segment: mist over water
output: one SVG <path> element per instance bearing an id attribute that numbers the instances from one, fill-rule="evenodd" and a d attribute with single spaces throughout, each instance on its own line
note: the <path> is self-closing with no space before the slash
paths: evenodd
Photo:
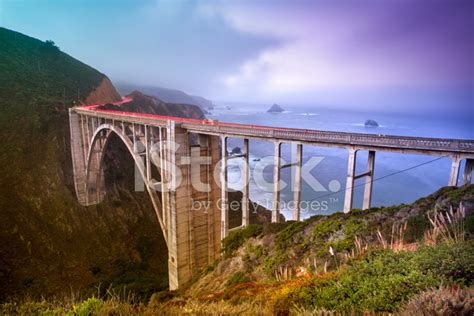
<path id="1" fill-rule="evenodd" d="M 332 110 L 310 106 L 299 106 L 283 105 L 285 112 L 277 114 L 265 112 L 271 105 L 235 103 L 226 103 L 226 106 L 219 106 L 208 116 L 219 121 L 274 126 L 363 133 L 469 139 L 474 139 L 471 117 L 438 115 L 402 114 L 384 113 L 380 111 L 356 111 Z M 407 171 L 402 170 L 436 159 L 436 156 L 402 154 L 382 152 L 377 152 L 375 163 L 375 179 L 395 174 L 374 182 L 372 206 L 397 205 L 403 203 L 410 203 L 448 184 L 451 161 L 446 157 Z M 304 180 L 302 184 L 302 201 L 307 201 L 307 210 L 301 214 L 303 218 L 318 214 L 328 214 L 342 210 L 347 170 L 347 150 L 304 145 L 303 150 L 303 164 L 313 157 L 322 157 L 322 161 L 311 172 L 325 189 L 315 192 Z M 269 142 L 250 140 L 250 167 L 252 171 L 266 159 L 271 163 L 274 158 L 263 158 L 274 154 L 274 144 Z M 258 187 L 251 172 L 250 189 L 251 199 L 267 207 L 271 207 L 272 195 L 272 184 L 263 189 Z M 293 168 L 282 169 L 282 180 L 288 184 L 281 194 L 283 205 L 282 212 L 287 219 L 291 219 L 291 211 L 285 208 L 287 202 L 294 200 L 291 188 Z M 229 163 L 229 175 L 230 187 L 236 188 L 241 187 L 239 166 L 243 159 L 231 159 Z M 355 181 L 354 208 L 361 208 L 365 179 L 361 178 Z M 367 151 L 359 151 L 357 155 L 356 174 L 361 173 L 367 170 Z M 282 149 L 282 158 L 287 162 L 293 162 L 291 144 L 283 144 Z M 230 138 L 228 147 L 229 151 L 236 146 L 243 147 L 243 140 Z M 273 165 L 264 169 L 265 181 L 272 183 Z M 376 128 L 365 128 L 364 123 L 368 118 L 378 122 L 380 126 Z M 340 190 L 335 184 L 335 180 L 340 183 Z M 317 201 L 310 206 L 308 201 Z"/>

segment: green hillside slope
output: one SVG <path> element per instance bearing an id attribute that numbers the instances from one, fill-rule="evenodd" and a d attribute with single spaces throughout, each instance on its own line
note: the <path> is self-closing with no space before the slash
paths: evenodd
<path id="1" fill-rule="evenodd" d="M 104 77 L 102 73 L 62 52 L 50 41 L 44 42 L 4 28 L 0 28 L 0 67 L 2 75 L 0 79 L 0 104 L 18 101 L 27 101 L 33 98 L 36 102 L 41 100 L 50 101 L 61 101 L 67 103 L 80 99 L 84 99 L 94 88 L 98 86 Z"/>
<path id="2" fill-rule="evenodd" d="M 21 295 L 44 296 L 68 293 L 72 291 L 97 291 L 93 288 L 99 284 L 104 288 L 113 283 L 117 286 L 125 285 L 138 291 L 142 288 L 156 290 L 167 286 L 167 257 L 162 255 L 165 246 L 150 202 L 144 193 L 131 193 L 125 181 L 117 181 L 113 194 L 109 194 L 106 202 L 94 207 L 80 207 L 76 200 L 72 179 L 67 108 L 83 100 L 104 81 L 109 82 L 103 74 L 62 52 L 55 46 L 0 27 L 0 262 L 0 299 Z M 125 172 L 117 174 L 118 170 L 133 170 L 133 164 L 119 143 L 116 150 L 123 153 L 120 159 L 108 158 L 107 172 L 122 180 L 134 176 Z M 102 98 L 101 102 L 112 102 L 119 96 L 111 84 L 104 90 L 112 92 Z"/>

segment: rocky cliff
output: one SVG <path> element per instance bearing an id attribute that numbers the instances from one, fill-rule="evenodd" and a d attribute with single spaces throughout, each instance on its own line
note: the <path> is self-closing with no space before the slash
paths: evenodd
<path id="1" fill-rule="evenodd" d="M 104 109 L 113 109 L 123 111 L 136 112 L 169 116 L 173 116 L 187 118 L 202 119 L 206 118 L 203 112 L 197 105 L 169 103 L 163 101 L 152 96 L 146 95 L 138 91 L 134 91 L 129 96 L 133 98 L 133 101 L 124 104 L 119 106 L 110 104 L 105 105 Z"/>
<path id="2" fill-rule="evenodd" d="M 121 96 L 116 90 L 109 78 L 103 77 L 99 85 L 92 90 L 85 99 L 85 104 L 96 103 L 103 103 L 121 101 Z"/>

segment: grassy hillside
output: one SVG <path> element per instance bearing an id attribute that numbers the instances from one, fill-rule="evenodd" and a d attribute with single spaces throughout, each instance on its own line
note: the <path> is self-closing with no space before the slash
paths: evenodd
<path id="1" fill-rule="evenodd" d="M 52 41 L 43 42 L 16 32 L 0 27 L 0 68 L 2 72 L 0 79 L 0 102 L 2 106 L 11 102 L 30 101 L 39 102 L 43 100 L 48 101 L 62 102 L 70 104 L 74 101 L 83 100 L 94 88 L 98 86 L 104 77 L 102 73 L 62 52 Z"/>
<path id="2" fill-rule="evenodd" d="M 81 314 L 166 315 L 332 315 L 473 315 L 474 305 L 474 185 L 457 188 L 445 188 L 412 204 L 358 211 L 348 214 L 337 213 L 329 216 L 316 216 L 302 222 L 289 222 L 280 224 L 252 225 L 245 229 L 234 231 L 224 240 L 224 257 L 203 272 L 191 287 L 178 293 L 155 293 L 147 303 L 138 303 L 131 297 L 112 295 L 72 301 L 27 301 L 0 305 L 0 311 L 7 313 L 27 313 L 56 312 L 61 315 L 71 311 Z M 464 208 L 458 208 L 461 202 Z"/>
<path id="3" fill-rule="evenodd" d="M 106 202 L 100 205 L 86 208 L 78 205 L 73 188 L 69 142 L 68 107 L 83 100 L 106 78 L 103 74 L 62 52 L 55 46 L 0 27 L 0 257 L 0 299 L 24 295 L 39 296 L 60 295 L 77 291 L 96 292 L 95 286 L 100 284 L 103 289 L 111 284 L 155 290 L 167 287 L 167 257 L 162 255 L 165 246 L 150 202 L 146 194 L 131 194 L 125 180 L 129 175 L 120 173 L 116 167 L 132 170 L 131 162 L 123 148 L 117 146 L 117 151 L 123 151 L 122 159 L 109 159 L 108 171 L 124 181 L 117 181 L 115 193 L 108 196 Z M 108 102 L 116 100 L 118 95 L 113 87 L 109 86 L 101 101 Z"/>

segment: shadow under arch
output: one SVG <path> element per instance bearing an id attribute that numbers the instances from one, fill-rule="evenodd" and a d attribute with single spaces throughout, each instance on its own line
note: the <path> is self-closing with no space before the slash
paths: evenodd
<path id="1" fill-rule="evenodd" d="M 168 239 L 167 230 L 163 220 L 163 208 L 157 193 L 154 189 L 149 186 L 146 180 L 145 164 L 141 156 L 135 152 L 132 140 L 120 129 L 110 124 L 105 123 L 98 126 L 93 134 L 91 144 L 87 153 L 86 170 L 86 179 L 88 194 L 100 194 L 99 202 L 105 194 L 105 189 L 103 185 L 104 180 L 103 171 L 103 166 L 105 154 L 105 150 L 113 137 L 110 137 L 114 134 L 121 140 L 130 154 L 138 170 L 148 192 L 160 225 L 166 243 L 168 246 Z M 91 192 L 90 183 L 96 183 L 96 192 Z M 105 138 L 102 143 L 98 143 L 101 139 L 101 133 L 105 133 Z M 93 167 L 98 172 L 93 172 Z"/>

